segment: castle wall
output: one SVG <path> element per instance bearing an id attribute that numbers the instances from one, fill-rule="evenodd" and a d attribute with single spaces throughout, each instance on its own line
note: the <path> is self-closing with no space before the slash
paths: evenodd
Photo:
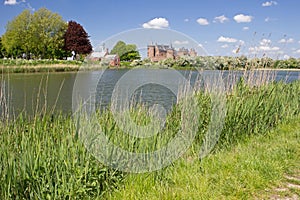
<path id="1" fill-rule="evenodd" d="M 153 62 L 156 62 L 164 60 L 168 58 L 172 59 L 176 59 L 183 56 L 188 56 L 195 57 L 197 56 L 197 52 L 193 49 L 192 49 L 189 51 L 188 49 L 182 48 L 178 51 L 176 51 L 168 46 L 164 45 L 148 45 L 147 50 L 147 55 L 149 59 Z"/>

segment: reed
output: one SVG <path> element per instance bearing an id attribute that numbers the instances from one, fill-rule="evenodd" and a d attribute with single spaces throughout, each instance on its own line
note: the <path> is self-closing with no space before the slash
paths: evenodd
<path id="1" fill-rule="evenodd" d="M 121 188 L 124 180 L 129 180 L 139 176 L 122 172 L 109 167 L 101 163 L 88 151 L 77 127 L 77 118 L 56 113 L 38 112 L 38 109 L 34 118 L 29 118 L 22 114 L 12 120 L 1 120 L 0 125 L 0 183 L 0 199 L 94 199 L 110 196 L 116 189 Z M 226 85 L 226 118 L 221 134 L 213 153 L 217 154 L 225 149 L 232 148 L 249 137 L 265 134 L 287 120 L 298 117 L 300 113 L 300 80 L 289 84 L 282 82 L 272 82 L 272 75 L 261 74 L 260 76 L 249 74 L 243 78 L 233 77 L 228 81 L 236 81 Z M 101 126 L 103 132 L 112 143 L 128 151 L 140 153 L 151 152 L 164 146 L 175 136 L 182 126 L 182 114 L 189 112 L 180 100 L 167 116 L 164 126 L 161 131 L 148 138 L 138 138 L 128 134 L 116 122 L 115 117 L 109 109 L 95 113 L 90 119 Z M 198 153 L 212 118 L 212 99 L 209 88 L 202 89 L 202 85 L 198 85 L 193 94 L 197 101 L 199 112 L 198 130 L 193 144 L 183 157 L 186 162 L 193 161 L 205 162 L 199 160 Z M 150 111 L 143 104 L 129 108 L 128 115 L 137 125 L 147 125 L 156 119 L 157 113 Z M 169 171 L 184 164 L 175 161 L 170 166 L 152 174 L 145 188 L 150 187 L 158 183 L 164 187 L 176 180 L 168 177 Z M 6 110 L 7 106 L 2 84 L 0 95 L 1 113 L 7 118 Z M 204 167 L 208 170 L 214 163 L 207 162 Z M 107 149 L 107 154 L 111 153 L 111 149 Z M 136 184 L 145 184 L 142 180 Z"/>

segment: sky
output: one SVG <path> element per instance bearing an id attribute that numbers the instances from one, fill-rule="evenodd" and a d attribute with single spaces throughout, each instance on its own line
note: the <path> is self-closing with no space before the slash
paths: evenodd
<path id="1" fill-rule="evenodd" d="M 300 0 L 188 0 L 184 1 L 168 0 L 96 0 L 92 1 L 64 0 L 3 0 L 0 9 L 1 16 L 0 21 L 0 35 L 4 34 L 6 24 L 25 9 L 29 9 L 33 12 L 43 7 L 48 9 L 61 15 L 65 21 L 73 20 L 81 24 L 89 35 L 92 44 L 95 50 L 109 38 L 117 37 L 126 31 L 128 35 L 137 35 L 141 33 L 141 30 L 162 30 L 167 30 L 167 34 L 180 33 L 186 37 L 175 39 L 170 36 L 168 41 L 161 41 L 153 37 L 149 41 L 148 37 L 140 36 L 147 43 L 158 42 L 180 46 L 187 46 L 193 40 L 210 55 L 215 56 L 239 56 L 244 55 L 250 57 L 258 57 L 265 56 L 280 59 L 287 59 L 291 57 L 300 58 L 300 11 Z M 136 34 L 130 34 L 136 32 L 133 30 L 137 30 Z"/>

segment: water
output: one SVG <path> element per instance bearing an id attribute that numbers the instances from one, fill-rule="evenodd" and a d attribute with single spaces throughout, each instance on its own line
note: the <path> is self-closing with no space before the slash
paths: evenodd
<path id="1" fill-rule="evenodd" d="M 15 74 L 4 74 L 0 79 L 1 87 L 5 89 L 6 99 L 9 99 L 8 104 L 11 113 L 17 114 L 23 112 L 30 114 L 45 108 L 49 111 L 53 110 L 65 113 L 72 113 L 72 95 L 74 83 L 77 73 L 75 72 L 65 72 L 63 73 L 37 73 Z M 155 74 L 159 75 L 159 79 L 163 80 L 171 86 L 169 88 L 162 86 L 164 84 L 156 84 L 157 79 L 150 83 L 137 88 L 130 96 L 130 101 L 142 101 L 149 105 L 159 104 L 169 110 L 172 106 L 177 101 L 176 94 L 171 90 L 172 84 L 178 84 L 177 79 L 169 75 L 170 70 L 166 69 L 152 69 L 150 70 L 141 70 L 137 76 L 131 77 L 128 83 L 134 83 L 141 82 L 148 78 L 148 74 Z M 107 70 L 103 73 L 99 82 L 96 81 L 99 77 L 100 71 L 95 71 L 85 72 L 80 76 L 84 80 L 81 86 L 83 90 L 88 90 L 92 82 L 97 82 L 96 95 L 96 104 L 98 108 L 105 108 L 111 101 L 113 91 L 118 81 L 130 72 L 126 69 L 122 70 Z M 276 81 L 282 80 L 289 82 L 300 79 L 300 71 L 277 71 L 275 77 Z M 199 75 L 197 71 L 179 71 L 182 75 L 191 79 L 191 84 L 194 84 L 196 77 Z M 244 73 L 240 71 L 229 72 L 224 70 L 223 75 L 225 79 L 230 79 L 230 77 L 241 77 Z M 212 74 L 217 73 L 217 71 L 203 71 L 204 74 Z"/>

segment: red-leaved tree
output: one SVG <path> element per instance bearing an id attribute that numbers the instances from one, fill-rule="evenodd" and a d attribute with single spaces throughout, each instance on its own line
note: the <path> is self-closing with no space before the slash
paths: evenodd
<path id="1" fill-rule="evenodd" d="M 69 21 L 67 30 L 64 36 L 65 42 L 65 50 L 70 51 L 75 51 L 76 54 L 88 54 L 92 52 L 92 46 L 90 42 L 89 37 L 85 30 L 84 29 L 81 25 L 74 21 Z"/>

